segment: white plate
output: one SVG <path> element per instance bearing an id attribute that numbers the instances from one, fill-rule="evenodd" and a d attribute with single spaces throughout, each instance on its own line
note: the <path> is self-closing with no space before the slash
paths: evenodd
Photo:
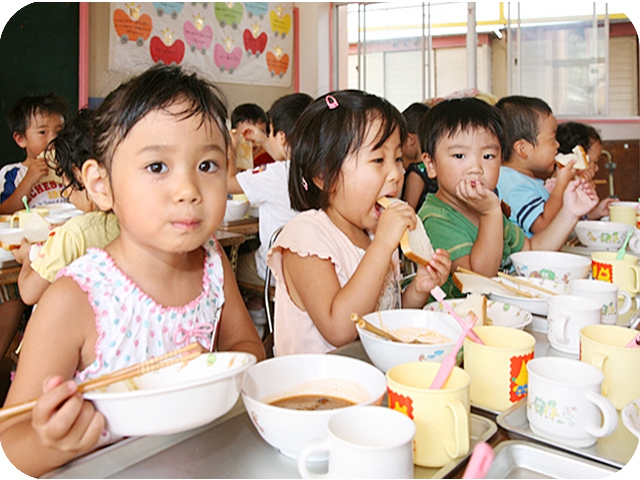
<path id="1" fill-rule="evenodd" d="M 511 303 L 504 302 L 487 299 L 487 325 L 492 325 L 522 329 L 527 325 L 531 323 L 533 318 L 530 312 Z M 431 302 L 424 307 L 425 310 L 448 313 L 446 309 L 437 302 Z M 450 299 L 445 301 L 454 308 L 457 304 L 461 303 L 464 299 Z"/>
<path id="2" fill-rule="evenodd" d="M 630 402 L 622 409 L 621 414 L 622 420 L 627 429 L 637 437 L 640 438 L 640 397 Z"/>
<path id="3" fill-rule="evenodd" d="M 489 298 L 493 300 L 497 300 L 517 306 L 530 312 L 535 315 L 547 316 L 547 299 L 551 296 L 535 289 L 524 286 L 503 277 L 495 277 L 494 280 L 533 294 L 539 296 L 536 298 L 527 298 L 514 295 L 490 294 Z M 563 282 L 538 278 L 524 277 L 519 277 L 520 279 L 557 293 L 558 294 L 568 294 L 569 290 L 569 286 Z"/>

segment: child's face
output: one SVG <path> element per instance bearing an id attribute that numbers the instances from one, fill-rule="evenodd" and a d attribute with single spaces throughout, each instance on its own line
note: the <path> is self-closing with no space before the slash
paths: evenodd
<path id="1" fill-rule="evenodd" d="M 380 148 L 374 150 L 380 128 L 380 120 L 372 123 L 360 150 L 348 156 L 343 162 L 339 179 L 331 194 L 330 203 L 330 208 L 349 223 L 362 230 L 366 229 L 375 232 L 379 218 L 376 203 L 381 196 L 397 197 L 401 193 L 403 181 L 403 165 L 401 155 L 401 147 L 400 134 L 396 129 Z"/>
<path id="2" fill-rule="evenodd" d="M 450 136 L 444 136 L 438 141 L 435 151 L 435 160 L 427 154 L 423 154 L 423 159 L 427 167 L 427 171 L 430 178 L 438 178 L 439 196 L 456 197 L 456 188 L 459 183 L 466 180 L 473 180 L 478 181 L 487 189 L 493 191 L 498 181 L 502 155 L 499 139 L 490 131 L 483 128 L 471 128 L 464 130 L 459 130 Z"/>
<path id="3" fill-rule="evenodd" d="M 217 127 L 202 124 L 199 115 L 184 119 L 160 110 L 149 113 L 136 124 L 114 152 L 110 176 L 111 191 L 113 196 L 113 210 L 119 220 L 122 240 L 126 239 L 148 250 L 172 253 L 183 253 L 195 250 L 217 229 L 225 214 L 227 191 L 226 148 L 223 135 Z M 178 104 L 167 109 L 171 114 L 183 111 L 182 105 Z"/>
<path id="4" fill-rule="evenodd" d="M 18 145 L 26 151 L 27 159 L 34 159 L 43 152 L 48 143 L 56 137 L 64 124 L 64 118 L 58 114 L 43 114 L 39 113 L 31 117 L 28 127 L 23 135 L 15 133 L 14 138 Z"/>
<path id="5" fill-rule="evenodd" d="M 590 145 L 588 150 L 586 151 L 590 161 L 589 164 L 588 169 L 591 173 L 592 178 L 599 170 L 599 161 L 602 154 L 603 147 L 601 142 L 596 140 Z"/>
<path id="6" fill-rule="evenodd" d="M 555 158 L 559 145 L 556 139 L 557 121 L 554 115 L 550 115 L 539 119 L 539 132 L 537 136 L 537 144 L 532 146 L 529 165 L 532 171 L 538 173 L 553 173 L 555 166 Z"/>
<path id="7" fill-rule="evenodd" d="M 273 125 L 271 123 L 270 127 L 270 131 L 266 141 L 267 141 L 276 161 L 284 160 L 288 158 L 288 153 L 286 147 L 286 134 L 282 131 L 281 131 L 274 135 Z"/>
<path id="8" fill-rule="evenodd" d="M 258 128 L 266 135 L 266 123 L 261 121 L 257 122 L 246 121 L 242 121 L 237 123 L 236 127 L 235 127 L 238 132 L 243 132 L 248 126 L 252 125 Z M 254 142 L 252 146 L 253 148 L 253 153 L 256 154 L 260 150 L 260 146 Z"/>

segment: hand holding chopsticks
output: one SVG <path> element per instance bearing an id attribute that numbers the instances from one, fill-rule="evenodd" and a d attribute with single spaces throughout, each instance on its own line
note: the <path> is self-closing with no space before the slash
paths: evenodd
<path id="1" fill-rule="evenodd" d="M 205 352 L 202 346 L 197 342 L 157 357 L 113 372 L 92 380 L 79 384 L 77 391 L 80 393 L 108 386 L 114 383 L 145 374 L 165 367 L 174 364 L 183 362 L 184 364 Z M 36 404 L 37 399 L 36 399 L 0 409 L 0 422 L 31 411 Z"/>

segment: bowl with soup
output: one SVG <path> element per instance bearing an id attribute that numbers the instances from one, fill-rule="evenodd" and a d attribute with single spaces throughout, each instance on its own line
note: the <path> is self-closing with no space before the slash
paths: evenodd
<path id="1" fill-rule="evenodd" d="M 340 355 L 326 354 L 299 354 L 272 358 L 258 363 L 248 369 L 240 392 L 247 412 L 254 426 L 263 439 L 286 456 L 295 459 L 303 446 L 310 440 L 326 436 L 328 419 L 339 409 L 354 408 L 363 405 L 380 405 L 386 392 L 386 378 L 380 370 L 364 361 Z M 328 455 L 324 452 L 310 457 L 312 461 L 326 460 Z"/>
<path id="2" fill-rule="evenodd" d="M 372 363 L 385 373 L 391 368 L 399 364 L 421 361 L 441 362 L 453 349 L 458 338 L 462 333 L 462 329 L 452 316 L 446 313 L 415 309 L 399 309 L 376 312 L 365 315 L 363 319 L 375 326 L 392 334 L 402 340 L 402 343 L 386 339 L 359 326 L 356 326 L 360 339 L 365 350 Z"/>

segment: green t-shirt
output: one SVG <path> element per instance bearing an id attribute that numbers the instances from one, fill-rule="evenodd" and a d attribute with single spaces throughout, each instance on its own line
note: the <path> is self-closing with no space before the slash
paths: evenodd
<path id="1" fill-rule="evenodd" d="M 428 194 L 418 214 L 425 227 L 434 249 L 439 248 L 445 249 L 449 252 L 451 260 L 454 261 L 466 255 L 470 255 L 473 245 L 477 238 L 478 228 L 463 215 L 449 205 L 443 202 L 433 194 Z M 503 240 L 502 267 L 508 263 L 511 253 L 520 251 L 524 245 L 525 237 L 523 230 L 503 215 L 503 227 L 504 235 Z M 448 297 L 460 297 L 464 296 L 454 284 L 450 275 L 447 281 L 442 287 Z"/>

